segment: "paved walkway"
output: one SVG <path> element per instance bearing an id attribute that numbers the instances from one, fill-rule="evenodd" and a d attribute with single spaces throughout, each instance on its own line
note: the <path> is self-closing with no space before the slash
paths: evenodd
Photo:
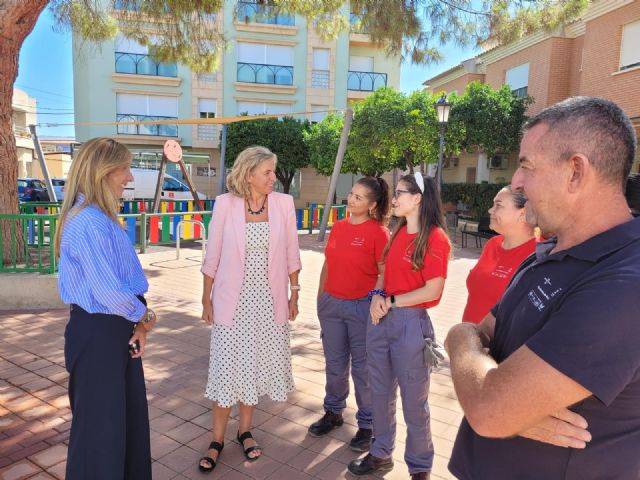
<path id="1" fill-rule="evenodd" d="M 197 462 L 210 440 L 210 403 L 202 396 L 208 365 L 210 330 L 200 319 L 201 276 L 199 272 L 200 250 L 183 248 L 180 260 L 175 260 L 175 250 L 164 249 L 140 256 L 150 281 L 149 302 L 158 313 L 159 324 L 150 336 L 145 363 L 149 404 L 154 480 L 207 478 L 197 470 Z M 300 279 L 302 287 L 299 318 L 291 326 L 294 373 L 297 388 L 285 404 L 262 400 L 256 410 L 254 435 L 264 448 L 264 457 L 254 463 L 246 462 L 234 438 L 238 424 L 234 414 L 226 433 L 226 446 L 218 466 L 208 478 L 231 480 L 242 479 L 317 479 L 332 480 L 347 478 L 346 466 L 356 455 L 345 444 L 356 431 L 354 397 L 349 397 L 344 426 L 319 439 L 307 436 L 307 426 L 321 415 L 324 390 L 324 363 L 315 308 L 315 293 L 323 258 L 321 246 L 309 235 L 301 237 L 303 270 Z M 0 312 L 0 479 L 64 479 L 66 451 L 71 417 L 66 391 L 67 381 L 63 355 L 63 334 L 68 312 L 64 310 L 30 312 Z M 429 399 L 436 454 L 432 479 L 451 478 L 446 466 L 462 414 L 454 393 L 446 364 L 433 374 Z M 439 338 L 443 338 L 450 326 L 459 321 L 466 299 L 465 277 L 479 254 L 479 249 L 456 250 L 441 305 L 430 312 Z M 408 479 L 406 466 L 403 461 L 405 426 L 400 409 L 398 413 L 398 430 L 395 468 L 383 477 L 387 479 Z"/>

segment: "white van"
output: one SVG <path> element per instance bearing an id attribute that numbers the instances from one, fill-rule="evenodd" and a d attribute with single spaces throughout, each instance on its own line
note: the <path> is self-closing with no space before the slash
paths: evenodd
<path id="1" fill-rule="evenodd" d="M 126 185 L 123 195 L 124 200 L 143 199 L 153 199 L 155 194 L 159 170 L 155 170 L 135 168 L 131 168 L 131 172 L 134 178 L 134 180 Z M 161 199 L 170 200 L 192 200 L 193 198 L 188 186 L 179 180 L 168 174 L 165 173 L 161 191 Z M 208 198 L 204 194 L 197 192 L 199 198 L 204 199 Z"/>

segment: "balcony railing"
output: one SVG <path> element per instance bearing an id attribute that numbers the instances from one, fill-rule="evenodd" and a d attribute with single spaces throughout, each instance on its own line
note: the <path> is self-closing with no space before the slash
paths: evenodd
<path id="1" fill-rule="evenodd" d="M 158 136 L 177 137 L 178 135 L 178 130 L 177 125 L 162 124 L 158 125 L 153 124 L 147 125 L 117 125 L 117 134 Z M 139 115 L 133 114 L 117 114 L 116 122 L 135 122 L 161 120 L 177 120 L 177 117 Z"/>
<path id="2" fill-rule="evenodd" d="M 279 14 L 277 8 L 273 6 L 260 4 L 254 2 L 238 1 L 237 14 L 238 21 L 242 22 L 253 23 L 272 24 L 274 25 L 295 26 L 295 17 L 287 14 Z"/>
<path id="3" fill-rule="evenodd" d="M 177 64 L 160 63 L 155 61 L 148 54 L 139 54 L 123 52 L 115 52 L 115 69 L 116 73 L 120 73 L 157 76 L 170 77 L 177 77 Z"/>
<path id="4" fill-rule="evenodd" d="M 348 73 L 348 85 L 347 83 L 348 90 L 359 91 L 373 91 L 381 87 L 385 87 L 387 84 L 387 73 L 370 72 L 350 71 Z"/>
<path id="5" fill-rule="evenodd" d="M 293 66 L 286 66 L 248 63 L 238 62 L 237 67 L 237 81 L 242 82 L 264 84 L 289 85 L 293 85 Z"/>
<path id="6" fill-rule="evenodd" d="M 361 16 L 357 14 L 351 13 L 350 16 L 350 32 L 353 33 L 364 34 L 368 34 L 367 29 L 363 25 Z"/>

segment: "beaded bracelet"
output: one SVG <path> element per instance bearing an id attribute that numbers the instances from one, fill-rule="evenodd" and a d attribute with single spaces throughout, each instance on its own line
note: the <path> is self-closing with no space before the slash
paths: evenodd
<path id="1" fill-rule="evenodd" d="M 384 298 L 386 298 L 386 292 L 382 289 L 372 289 L 368 294 L 368 298 L 369 302 L 371 302 L 374 295 L 379 295 L 383 297 Z"/>

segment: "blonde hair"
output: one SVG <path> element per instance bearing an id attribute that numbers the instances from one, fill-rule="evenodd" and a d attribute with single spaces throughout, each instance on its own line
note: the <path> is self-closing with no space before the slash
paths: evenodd
<path id="1" fill-rule="evenodd" d="M 232 169 L 227 178 L 226 184 L 228 191 L 235 195 L 246 199 L 250 197 L 250 187 L 247 181 L 248 176 L 253 173 L 256 167 L 263 162 L 269 160 L 273 160 L 277 162 L 277 156 L 266 147 L 258 146 L 253 146 L 245 149 L 238 155 L 234 162 Z"/>
<path id="2" fill-rule="evenodd" d="M 68 215 L 80 194 L 84 195 L 84 202 L 77 211 L 90 205 L 96 206 L 116 223 L 121 201 L 114 195 L 108 184 L 108 175 L 117 169 L 131 165 L 132 155 L 126 146 L 110 138 L 103 137 L 93 139 L 83 144 L 79 153 L 71 165 L 65 185 L 65 197 L 61 208 L 60 219 L 56 233 L 54 247 L 56 256 L 60 256 L 60 245 L 63 228 Z"/>

